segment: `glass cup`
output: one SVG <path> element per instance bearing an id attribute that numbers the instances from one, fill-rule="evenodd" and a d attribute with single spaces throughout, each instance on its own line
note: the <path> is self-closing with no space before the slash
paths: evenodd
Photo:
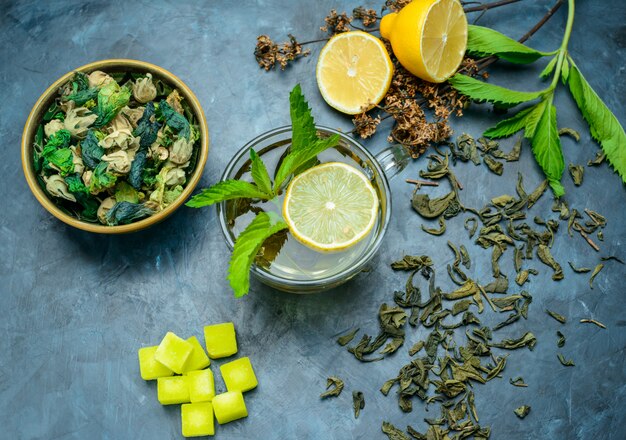
<path id="1" fill-rule="evenodd" d="M 340 141 L 337 150 L 348 157 L 352 165 L 358 168 L 369 177 L 379 196 L 379 216 L 378 221 L 366 243 L 359 250 L 359 255 L 339 272 L 313 279 L 297 279 L 272 273 L 268 268 L 253 264 L 251 271 L 253 276 L 268 286 L 284 291 L 298 294 L 319 292 L 339 286 L 349 280 L 362 271 L 379 249 L 388 227 L 391 213 L 391 194 L 388 181 L 405 168 L 409 161 L 409 155 L 402 146 L 392 146 L 374 156 L 355 140 L 345 134 L 331 128 L 316 126 L 319 136 L 339 135 Z M 263 159 L 265 154 L 271 154 L 272 150 L 289 145 L 291 138 L 291 126 L 285 126 L 267 132 L 250 141 L 231 159 L 220 180 L 239 179 L 250 169 L 249 149 L 254 149 Z M 233 249 L 237 233 L 229 222 L 229 210 L 233 211 L 232 202 L 223 202 L 217 205 L 218 216 L 222 231 L 229 248 Z M 268 171 L 273 175 L 273 170 L 268 167 Z"/>

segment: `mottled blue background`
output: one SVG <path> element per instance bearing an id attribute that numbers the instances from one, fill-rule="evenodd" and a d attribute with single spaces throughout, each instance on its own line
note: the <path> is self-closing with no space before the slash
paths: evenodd
<path id="1" fill-rule="evenodd" d="M 444 242 L 466 243 L 474 261 L 469 275 L 485 281 L 490 278 L 489 252 L 468 243 L 462 216 L 450 222 L 445 236 L 433 238 L 420 230 L 421 220 L 410 209 L 411 188 L 402 178 L 416 176 L 426 161 L 417 160 L 393 183 L 394 213 L 388 237 L 371 269 L 343 288 L 322 295 L 298 296 L 280 293 L 254 283 L 249 297 L 235 301 L 225 280 L 228 256 L 213 209 L 193 210 L 184 208 L 163 223 L 147 231 L 121 237 L 98 236 L 74 230 L 49 215 L 30 194 L 22 174 L 19 156 L 20 133 L 31 106 L 48 85 L 65 72 L 96 59 L 129 57 L 149 61 L 174 72 L 194 90 L 205 109 L 211 133 L 211 150 L 201 187 L 216 182 L 232 154 L 250 138 L 288 122 L 287 94 L 300 81 L 320 124 L 349 130 L 350 120 L 325 106 L 315 86 L 314 71 L 319 46 L 311 46 L 313 53 L 283 73 L 259 70 L 252 55 L 256 36 L 264 32 L 280 41 L 290 32 L 305 40 L 319 38 L 323 18 L 332 7 L 347 11 L 361 3 L 336 0 L 282 1 L 91 1 L 2 1 L 0 11 L 0 142 L 0 376 L 0 439 L 180 439 L 179 408 L 158 405 L 155 385 L 139 379 L 136 351 L 140 346 L 156 344 L 168 329 L 183 336 L 202 335 L 203 325 L 232 319 L 237 327 L 241 354 L 251 356 L 261 385 L 246 395 L 249 418 L 217 428 L 217 439 L 380 439 L 382 421 L 424 429 L 425 407 L 416 400 L 412 414 L 401 413 L 394 395 L 385 398 L 377 389 L 409 359 L 406 348 L 382 362 L 362 365 L 333 342 L 336 335 L 354 326 L 375 334 L 377 307 L 404 285 L 405 275 L 392 272 L 387 263 L 407 253 L 432 255 L 440 272 L 454 258 Z M 564 267 L 566 279 L 554 284 L 545 268 L 527 286 L 534 298 L 528 319 L 497 332 L 503 336 L 516 336 L 529 329 L 540 339 L 535 349 L 512 352 L 502 379 L 474 387 L 481 423 L 492 426 L 494 439 L 623 439 L 626 429 L 623 404 L 626 399 L 624 268 L 610 261 L 590 291 L 587 276 L 573 274 L 566 261 L 594 267 L 599 257 L 578 235 L 570 239 L 561 229 L 552 250 Z M 570 49 L 585 75 L 622 122 L 626 122 L 625 81 L 626 10 L 624 0 L 594 1 L 579 1 Z M 625 192 L 618 176 L 606 166 L 586 169 L 584 185 L 575 189 L 568 175 L 563 178 L 570 205 L 598 210 L 609 218 L 601 253 L 625 256 Z M 524 174 L 527 188 L 533 188 L 542 178 L 526 144 L 520 162 L 507 165 L 501 179 L 468 163 L 457 166 L 464 204 L 478 207 L 500 193 L 513 193 L 518 170 Z M 519 38 L 553 5 L 552 1 L 524 1 L 486 13 L 480 22 Z M 568 94 L 560 89 L 556 97 L 559 125 L 581 131 L 581 142 L 563 138 L 565 162 L 586 163 L 598 149 Z M 541 86 L 536 77 L 546 63 L 540 60 L 536 65 L 515 68 L 502 62 L 490 70 L 493 83 L 530 90 Z M 478 135 L 498 119 L 487 107 L 476 107 L 454 123 L 455 132 Z M 559 45 L 566 18 L 565 7 L 529 43 L 541 50 L 552 50 Z M 331 373 L 346 379 L 346 389 L 339 398 L 321 401 L 318 397 Z M 576 361 L 576 368 L 563 368 L 556 359 L 556 329 L 568 336 L 562 353 Z M 352 390 L 365 392 L 366 405 L 358 421 L 352 417 Z M 544 315 L 546 306 L 570 317 L 564 327 Z M 532 212 L 548 218 L 551 200 L 547 194 Z M 387 146 L 384 133 L 365 143 L 375 153 Z M 513 414 L 514 407 L 529 403 L 533 411 L 522 421 Z M 425 329 L 408 330 L 407 347 L 425 335 Z M 507 378 L 523 375 L 529 388 L 512 388 Z M 577 322 L 587 316 L 606 323 L 606 330 Z M 502 319 L 488 310 L 480 318 L 490 325 Z M 512 273 L 511 257 L 503 257 L 503 270 Z M 453 287 L 441 276 L 444 289 Z M 218 373 L 217 387 L 225 389 Z M 377 9 L 382 2 L 366 2 Z"/>

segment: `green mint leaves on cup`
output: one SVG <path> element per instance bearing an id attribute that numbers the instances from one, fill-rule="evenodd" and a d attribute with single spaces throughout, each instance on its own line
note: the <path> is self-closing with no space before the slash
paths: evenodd
<path id="1" fill-rule="evenodd" d="M 250 150 L 251 172 L 253 182 L 238 180 L 225 180 L 205 189 L 191 198 L 186 205 L 195 208 L 203 207 L 230 200 L 239 199 L 271 200 L 275 198 L 292 177 L 315 165 L 317 155 L 329 148 L 335 147 L 339 142 L 339 135 L 334 135 L 319 139 L 311 111 L 298 83 L 290 93 L 290 113 L 292 125 L 292 141 L 288 153 L 281 162 L 274 176 L 273 181 L 263 161 L 253 149 Z M 236 239 L 230 262 L 228 279 L 236 297 L 240 297 L 247 294 L 249 290 L 250 269 L 257 255 L 268 238 L 289 227 L 277 213 L 260 212 Z"/>

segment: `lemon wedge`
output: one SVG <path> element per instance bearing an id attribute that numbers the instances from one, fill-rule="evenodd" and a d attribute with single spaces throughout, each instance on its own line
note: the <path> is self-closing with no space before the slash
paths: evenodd
<path id="1" fill-rule="evenodd" d="M 319 89 L 325 101 L 333 108 L 347 114 L 357 114 L 371 109 L 382 100 L 389 88 L 393 73 L 393 65 L 385 47 L 381 40 L 365 32 L 359 31 L 339 33 L 332 37 L 322 50 L 317 61 L 316 76 Z"/>
<path id="2" fill-rule="evenodd" d="M 380 26 L 381 36 L 390 41 L 394 54 L 406 69 L 420 78 L 430 82 L 439 83 L 446 80 L 455 73 L 462 61 L 466 49 L 468 28 L 466 16 L 461 5 L 458 0 L 415 0 L 398 12 L 389 14 L 382 18 Z"/>
<path id="3" fill-rule="evenodd" d="M 288 186 L 283 204 L 283 216 L 293 237 L 306 246 L 318 251 L 325 252 L 344 250 L 354 245 L 367 236 L 376 223 L 379 203 L 378 196 L 370 181 L 362 172 L 347 164 L 336 162 L 329 162 L 314 167 L 296 176 Z"/>

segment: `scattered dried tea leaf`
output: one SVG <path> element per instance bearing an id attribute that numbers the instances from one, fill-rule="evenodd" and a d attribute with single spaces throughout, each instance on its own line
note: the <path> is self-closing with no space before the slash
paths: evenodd
<path id="1" fill-rule="evenodd" d="M 568 360 L 564 358 L 564 357 L 560 352 L 557 356 L 560 362 L 563 366 L 575 366 L 575 363 L 570 359 Z"/>
<path id="2" fill-rule="evenodd" d="M 586 226 L 591 227 L 591 230 L 584 231 L 588 233 L 592 233 L 595 229 L 594 226 L 601 227 L 606 226 L 607 222 L 606 218 L 598 212 L 585 208 L 584 211 L 590 218 L 593 223 L 586 223 Z"/>
<path id="3" fill-rule="evenodd" d="M 539 244 L 537 251 L 537 255 L 542 263 L 552 268 L 554 272 L 552 278 L 555 281 L 563 279 L 564 277 L 561 266 L 553 257 L 548 247 L 543 244 Z"/>
<path id="4" fill-rule="evenodd" d="M 522 286 L 528 279 L 530 272 L 530 270 L 522 270 L 517 273 L 515 280 L 515 282 L 520 286 Z"/>
<path id="5" fill-rule="evenodd" d="M 413 197 L 412 203 L 413 209 L 419 213 L 422 217 L 435 219 L 436 218 L 443 214 L 450 205 L 452 201 L 456 199 L 456 193 L 453 191 L 439 198 L 432 199 L 426 194 L 422 194 L 416 193 Z"/>
<path id="6" fill-rule="evenodd" d="M 586 267 L 575 267 L 573 263 L 568 261 L 568 263 L 572 270 L 577 273 L 586 273 L 591 271 L 593 269 Z"/>
<path id="7" fill-rule="evenodd" d="M 606 158 L 606 154 L 602 151 L 598 151 L 595 156 L 594 159 L 590 160 L 587 162 L 587 166 L 591 167 L 592 166 L 598 166 L 602 164 L 605 160 Z"/>
<path id="8" fill-rule="evenodd" d="M 439 223 L 439 229 L 433 228 L 427 228 L 422 224 L 421 226 L 422 230 L 432 235 L 438 236 L 443 234 L 446 230 L 446 226 L 445 221 L 443 217 L 439 217 L 438 221 Z"/>
<path id="9" fill-rule="evenodd" d="M 544 180 L 543 182 L 539 184 L 537 188 L 528 196 L 528 205 L 527 205 L 529 209 L 534 205 L 545 192 L 547 189 L 549 185 L 547 180 Z"/>
<path id="10" fill-rule="evenodd" d="M 465 220 L 464 226 L 466 230 L 468 230 L 470 240 L 474 235 L 477 229 L 478 225 L 477 219 L 474 217 L 470 217 Z"/>
<path id="11" fill-rule="evenodd" d="M 484 164 L 485 163 L 486 164 L 489 170 L 498 175 L 502 175 L 503 171 L 503 163 L 498 161 L 494 159 L 491 156 L 487 155 L 483 157 Z"/>
<path id="12" fill-rule="evenodd" d="M 361 410 L 365 408 L 365 403 L 364 394 L 360 391 L 353 391 L 352 395 L 353 397 L 353 405 L 355 420 L 359 415 Z"/>
<path id="13" fill-rule="evenodd" d="M 569 128 L 564 128 L 566 127 L 559 129 L 558 133 L 559 135 L 560 136 L 567 135 L 573 138 L 576 142 L 580 142 L 580 135 L 576 130 Z"/>
<path id="14" fill-rule="evenodd" d="M 561 324 L 565 324 L 567 320 L 568 319 L 564 316 L 555 312 L 545 309 L 545 312 L 549 315 L 554 319 L 561 323 Z"/>
<path id="15" fill-rule="evenodd" d="M 600 263 L 595 267 L 591 276 L 589 280 L 589 285 L 592 290 L 593 288 L 593 282 L 595 278 L 603 268 L 604 266 L 604 264 Z"/>
<path id="16" fill-rule="evenodd" d="M 337 339 L 337 343 L 342 346 L 344 346 L 351 342 L 359 331 L 359 327 L 355 329 L 350 331 Z"/>
<path id="17" fill-rule="evenodd" d="M 416 354 L 423 348 L 425 344 L 424 341 L 419 341 L 413 345 L 409 350 L 409 354 L 410 356 L 414 356 Z"/>
<path id="18" fill-rule="evenodd" d="M 391 264 L 392 269 L 397 270 L 419 270 L 425 267 L 429 267 L 433 264 L 431 259 L 427 256 L 415 256 L 406 255 L 402 259 L 392 263 Z"/>
<path id="19" fill-rule="evenodd" d="M 626 264 L 623 260 L 616 256 L 609 256 L 605 257 L 601 257 L 602 262 L 603 261 L 607 261 L 614 260 L 621 264 Z"/>
<path id="20" fill-rule="evenodd" d="M 590 323 L 595 325 L 601 328 L 606 329 L 606 326 L 600 322 L 596 320 L 592 319 L 581 319 L 580 322 L 583 323 Z"/>
<path id="21" fill-rule="evenodd" d="M 409 436 L 399 429 L 397 428 L 389 422 L 383 421 L 382 426 L 382 432 L 386 434 L 389 440 L 410 440 Z"/>
<path id="22" fill-rule="evenodd" d="M 333 376 L 327 378 L 327 386 L 326 389 L 328 390 L 319 396 L 323 399 L 331 396 L 336 397 L 340 395 L 344 387 L 344 382 L 337 377 Z"/>
<path id="23" fill-rule="evenodd" d="M 525 418 L 529 413 L 531 409 L 531 407 L 527 405 L 523 405 L 514 410 L 514 413 L 521 419 Z"/>
<path id="24" fill-rule="evenodd" d="M 491 346 L 506 349 L 517 349 L 522 348 L 527 346 L 531 351 L 535 345 L 537 340 L 533 333 L 527 332 L 519 338 L 515 339 L 505 339 L 498 343 L 492 343 Z"/>
<path id="25" fill-rule="evenodd" d="M 461 256 L 461 264 L 468 269 L 472 268 L 471 267 L 471 260 L 468 252 L 465 246 L 461 245 L 459 249 Z"/>
<path id="26" fill-rule="evenodd" d="M 582 184 L 584 175 L 584 167 L 581 165 L 575 165 L 571 163 L 570 163 L 568 167 L 569 172 L 571 177 L 573 181 L 576 186 L 580 186 Z"/>
<path id="27" fill-rule="evenodd" d="M 487 293 L 505 293 L 508 289 L 509 285 L 508 278 L 504 276 L 501 276 L 490 283 L 482 287 Z"/>
<path id="28" fill-rule="evenodd" d="M 519 377 L 509 379 L 510 384 L 519 387 L 528 387 L 524 380 L 521 376 L 517 376 Z"/>
<path id="29" fill-rule="evenodd" d="M 557 342 L 557 346 L 560 348 L 561 348 L 565 345 L 566 341 L 564 334 L 559 331 L 556 332 L 558 338 Z"/>

